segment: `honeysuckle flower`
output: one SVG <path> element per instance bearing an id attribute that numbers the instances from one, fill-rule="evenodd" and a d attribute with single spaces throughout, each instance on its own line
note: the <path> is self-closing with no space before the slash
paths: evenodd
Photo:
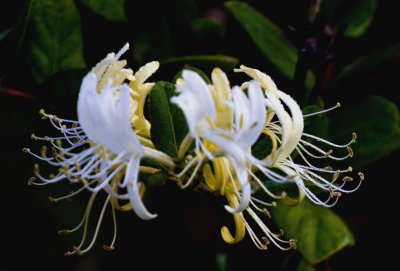
<path id="1" fill-rule="evenodd" d="M 236 72 L 244 72 L 252 78 L 258 81 L 263 88 L 266 96 L 265 103 L 268 109 L 269 115 L 265 124 L 264 133 L 271 138 L 273 147 L 271 153 L 266 157 L 260 161 L 252 160 L 253 166 L 259 170 L 270 179 L 276 182 L 293 182 L 299 187 L 299 193 L 298 200 L 289 199 L 284 192 L 283 196 L 287 203 L 296 203 L 302 200 L 305 195 L 313 203 L 328 207 L 333 206 L 337 201 L 341 193 L 349 193 L 358 189 L 364 177 L 362 173 L 358 173 L 360 181 L 354 188 L 348 189 L 343 188 L 346 182 L 352 180 L 348 175 L 342 178 L 342 184 L 334 184 L 340 174 L 351 172 L 352 168 L 341 170 L 335 170 L 330 167 L 320 168 L 313 165 L 307 160 L 306 155 L 316 159 L 330 158 L 334 160 L 343 160 L 353 155 L 350 145 L 355 142 L 356 138 L 355 132 L 349 143 L 342 145 L 335 144 L 313 135 L 304 132 L 304 123 L 303 118 L 327 112 L 339 106 L 339 104 L 330 109 L 304 116 L 303 115 L 297 103 L 288 95 L 278 89 L 270 77 L 256 69 L 252 69 L 242 65 Z M 332 156 L 332 150 L 325 151 L 315 144 L 309 141 L 313 140 L 335 148 L 345 148 L 348 152 L 347 156 L 341 157 Z M 328 192 L 329 194 L 328 198 L 324 200 L 319 198 L 305 185 L 305 181 L 310 183 L 314 186 Z M 306 164 L 304 165 L 294 162 L 291 155 L 295 150 Z M 253 173 L 253 178 L 267 191 L 260 180 Z M 284 173 L 286 176 L 277 175 L 272 169 L 277 169 Z M 332 177 L 332 181 L 321 175 L 329 173 Z M 290 115 L 285 109 L 284 104 L 289 109 Z M 278 120 L 272 121 L 276 114 Z M 244 84 L 245 88 L 249 83 L 248 82 Z M 315 151 L 317 154 L 310 152 Z"/>
<path id="2" fill-rule="evenodd" d="M 139 172 L 155 172 L 159 169 L 140 166 L 142 158 L 150 159 L 168 168 L 173 168 L 174 164 L 171 158 L 165 154 L 141 143 L 144 139 L 137 135 L 131 122 L 132 116 L 137 112 L 139 121 L 145 122 L 141 112 L 138 113 L 138 106 L 142 106 L 140 101 L 134 99 L 139 90 L 147 95 L 153 85 L 143 83 L 155 70 L 159 64 L 149 64 L 137 72 L 134 78 L 132 70 L 124 68 L 126 61 L 118 59 L 129 47 L 127 43 L 116 55 L 110 54 L 92 69 L 90 73 L 83 78 L 79 94 L 77 110 L 78 116 L 78 121 L 62 119 L 42 112 L 43 118 L 49 119 L 51 124 L 63 135 L 59 137 L 38 137 L 33 135 L 33 138 L 49 142 L 52 149 L 52 155 L 48 156 L 46 147 L 43 148 L 40 156 L 33 153 L 28 149 L 23 150 L 52 165 L 59 167 L 59 173 L 48 178 L 44 177 L 40 173 L 37 165 L 35 165 L 35 177 L 30 180 L 31 184 L 43 185 L 68 180 L 72 183 L 82 184 L 81 188 L 69 195 L 51 200 L 56 201 L 67 198 L 88 189 L 92 194 L 81 222 L 75 229 L 60 231 L 66 233 L 75 231 L 83 226 L 84 230 L 82 242 L 66 255 L 84 253 L 92 247 L 97 236 L 107 205 L 111 203 L 114 225 L 116 226 L 114 208 L 122 210 L 133 210 L 141 219 L 151 219 L 157 217 L 146 209 L 141 199 L 144 187 L 143 183 L 139 182 Z M 84 249 L 82 248 L 85 242 L 87 228 L 87 224 L 92 206 L 97 194 L 103 190 L 107 192 L 107 196 L 100 214 L 92 242 Z M 132 89 L 128 84 L 122 83 L 131 80 L 131 85 L 139 89 Z M 116 232 L 116 227 L 112 244 L 106 248 L 113 248 Z M 129 202 L 120 207 L 119 200 Z"/>
<path id="3" fill-rule="evenodd" d="M 304 116 L 298 104 L 288 95 L 278 89 L 270 77 L 255 69 L 242 66 L 236 71 L 248 74 L 254 80 L 243 83 L 241 87 L 234 87 L 229 90 L 229 82 L 221 72 L 218 76 L 224 80 L 214 80 L 208 87 L 201 77 L 192 72 L 186 71 L 178 85 L 179 96 L 172 98 L 172 102 L 177 104 L 185 114 L 189 128 L 189 134 L 196 142 L 197 165 L 190 178 L 197 173 L 200 163 L 207 189 L 226 197 L 228 203 L 227 210 L 233 214 L 236 231 L 233 236 L 226 226 L 221 229 L 222 238 L 228 243 L 235 243 L 241 240 L 247 231 L 257 247 L 264 250 L 270 241 L 283 250 L 295 247 L 295 240 L 283 241 L 279 235 L 272 233 L 258 215 L 256 210 L 270 216 L 266 208 L 274 206 L 275 202 L 267 202 L 251 196 L 251 191 L 260 189 L 266 193 L 268 197 L 289 204 L 295 204 L 301 201 L 305 196 L 314 203 L 328 207 L 334 204 L 341 192 L 352 192 L 358 189 L 364 176 L 359 172 L 361 182 L 352 189 L 344 189 L 345 182 L 353 179 L 345 175 L 341 184 L 334 183 L 340 174 L 350 172 L 351 168 L 343 170 L 334 170 L 330 168 L 319 168 L 311 164 L 304 155 L 308 155 L 314 158 L 330 158 L 336 160 L 345 159 L 353 154 L 349 145 L 355 142 L 355 134 L 348 144 L 338 145 L 304 132 L 304 118 L 329 111 L 333 108 Z M 293 183 L 297 185 L 299 192 L 297 199 L 289 198 L 285 191 L 280 194 L 271 193 L 257 171 L 271 181 L 279 183 Z M 251 154 L 252 147 L 263 134 L 271 139 L 273 149 L 264 159 L 258 159 Z M 332 156 L 332 151 L 324 151 L 309 139 L 339 148 L 346 148 L 349 155 L 342 157 Z M 327 191 L 329 195 L 326 200 L 320 200 L 305 184 Z M 259 238 L 251 227 L 247 216 L 252 217 L 265 236 Z M 294 161 L 292 157 L 295 151 L 306 165 Z M 193 158 L 182 172 L 186 172 L 195 163 Z M 328 181 L 324 174 L 332 174 L 332 180 Z M 312 153 L 310 149 L 321 154 L 320 156 Z M 202 158 L 207 156 L 208 160 Z"/>
<path id="4" fill-rule="evenodd" d="M 188 125 L 190 137 L 194 139 L 196 144 L 196 152 L 198 155 L 197 164 L 192 176 L 184 187 L 188 185 L 193 176 L 197 173 L 203 161 L 202 152 L 208 159 L 213 160 L 215 155 L 222 155 L 228 158 L 234 169 L 235 175 L 239 183 L 237 189 L 241 191 L 241 198 L 240 203 L 235 209 L 228 205 L 225 208 L 230 212 L 239 212 L 245 209 L 248 205 L 250 199 L 251 187 L 248 181 L 248 170 L 246 157 L 250 154 L 250 147 L 257 139 L 263 129 L 265 112 L 265 108 L 262 97 L 262 91 L 257 82 L 250 83 L 249 88 L 249 97 L 247 97 L 239 87 L 234 87 L 229 96 L 229 85 L 225 75 L 219 70 L 214 70 L 213 75 L 213 80 L 216 81 L 216 85 L 212 87 L 207 86 L 206 82 L 196 73 L 192 71 L 186 70 L 182 72 L 183 81 L 177 86 L 177 91 L 179 95 L 172 98 L 171 102 L 177 104 L 182 110 L 185 115 Z M 207 141 L 219 147 L 213 153 L 206 145 Z M 234 117 L 234 119 L 226 119 L 226 118 Z M 220 118 L 217 118 L 218 111 Z"/>

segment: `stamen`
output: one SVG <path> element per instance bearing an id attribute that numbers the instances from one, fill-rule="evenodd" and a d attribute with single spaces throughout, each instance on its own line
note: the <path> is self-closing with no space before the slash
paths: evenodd
<path id="1" fill-rule="evenodd" d="M 330 108 L 320 111 L 308 114 L 303 115 L 304 119 L 305 118 L 316 115 L 323 114 L 338 108 L 342 106 L 341 105 L 338 101 L 337 104 L 334 106 Z"/>

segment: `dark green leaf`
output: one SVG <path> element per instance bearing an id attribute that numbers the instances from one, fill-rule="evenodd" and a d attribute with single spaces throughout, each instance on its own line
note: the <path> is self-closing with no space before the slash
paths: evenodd
<path id="1" fill-rule="evenodd" d="M 111 21 L 124 21 L 127 19 L 125 13 L 125 1 L 127 0 L 79 0 L 94 12 L 103 17 Z"/>
<path id="2" fill-rule="evenodd" d="M 31 19 L 31 38 L 29 41 L 29 60 L 32 72 L 38 82 L 42 82 L 46 77 L 59 71 L 75 68 L 80 68 L 85 67 L 85 64 L 82 52 L 82 41 L 81 24 L 79 14 L 73 0 L 62 0 L 58 1 L 46 0 L 36 0 L 34 2 Z"/>
<path id="3" fill-rule="evenodd" d="M 263 159 L 264 158 L 270 154 L 272 150 L 272 142 L 269 136 L 262 136 L 254 146 L 253 146 L 251 151 L 254 156 L 259 159 Z"/>
<path id="4" fill-rule="evenodd" d="M 267 59 L 284 75 L 289 79 L 293 79 L 298 57 L 297 50 L 281 29 L 266 17 L 248 4 L 240 1 L 230 1 L 225 3 L 225 5 L 246 31 L 256 45 Z M 313 87 L 315 81 L 314 76 L 311 72 L 308 71 L 305 84 L 308 91 Z"/>
<path id="5" fill-rule="evenodd" d="M 150 186 L 151 187 L 157 186 L 161 186 L 165 185 L 167 176 L 165 172 L 160 171 L 147 177 L 146 185 Z"/>
<path id="6" fill-rule="evenodd" d="M 173 157 L 177 156 L 179 145 L 187 132 L 186 120 L 181 110 L 174 104 L 170 103 L 170 99 L 175 93 L 175 85 L 161 81 L 156 83 L 150 94 L 149 103 L 149 107 L 151 124 L 151 134 L 152 140 L 157 149 L 162 151 Z"/>
<path id="7" fill-rule="evenodd" d="M 350 9 L 345 20 L 347 24 L 347 29 L 346 27 L 345 35 L 349 37 L 359 37 L 364 34 L 370 25 L 372 21 L 373 17 L 377 4 L 377 0 L 359 0 L 355 1 L 344 1 L 344 5 L 350 6 Z"/>
<path id="8" fill-rule="evenodd" d="M 349 65 L 344 68 L 336 77 L 332 83 L 332 88 L 336 87 L 349 78 L 361 75 L 366 72 L 367 72 L 387 58 L 400 51 L 400 42 L 395 44 L 384 48 L 365 56 L 359 58 Z"/>
<path id="9" fill-rule="evenodd" d="M 278 68 L 284 75 L 290 79 L 293 78 L 296 62 L 297 64 L 297 50 L 281 30 L 281 29 L 255 9 L 247 3 L 236 1 L 225 2 L 225 5 L 247 32 L 253 41 L 268 60 Z"/>
<path id="10" fill-rule="evenodd" d="M 369 96 L 356 104 L 338 110 L 336 114 L 331 117 L 331 129 L 332 141 L 342 143 L 349 140 L 352 132 L 356 132 L 358 137 L 356 143 L 352 145 L 354 152 L 354 156 L 350 161 L 353 168 L 358 168 L 374 161 L 386 155 L 400 147 L 400 137 L 399 114 L 397 106 L 389 100 L 379 96 Z"/>
<path id="11" fill-rule="evenodd" d="M 26 35 L 26 32 L 31 15 L 32 14 L 33 0 L 25 2 L 21 9 L 21 13 L 20 16 L 14 15 L 19 18 L 14 25 L 7 29 L 2 29 L 2 36 L 0 39 L 0 57 L 2 60 L 0 64 L 0 78 L 2 78 L 10 69 L 15 62 L 15 59 L 18 54 L 20 50 Z M 7 9 L 4 10 L 7 11 Z"/>
<path id="12" fill-rule="evenodd" d="M 211 18 L 198 18 L 200 19 L 193 20 L 190 25 L 192 31 L 196 37 L 203 37 L 203 38 L 207 37 L 215 42 L 215 39 L 222 39 L 225 35 L 225 30 L 223 26 L 213 19 Z"/>
<path id="13" fill-rule="evenodd" d="M 235 58 L 229 56 L 219 55 L 199 55 L 195 56 L 187 56 L 170 58 L 166 60 L 161 62 L 161 69 L 175 70 L 179 70 L 186 65 L 192 66 L 201 70 L 207 74 L 210 74 L 213 68 L 218 67 L 225 71 L 230 71 L 238 64 L 239 60 Z"/>
<path id="14" fill-rule="evenodd" d="M 306 260 L 312 264 L 318 263 L 347 246 L 354 245 L 354 239 L 351 232 L 342 220 L 334 213 L 330 210 L 326 208 L 312 204 L 308 200 L 304 200 L 301 204 L 291 207 L 280 203 L 276 208 L 271 209 L 272 216 L 277 225 L 282 228 L 287 238 L 297 239 L 297 250 L 304 256 Z"/>

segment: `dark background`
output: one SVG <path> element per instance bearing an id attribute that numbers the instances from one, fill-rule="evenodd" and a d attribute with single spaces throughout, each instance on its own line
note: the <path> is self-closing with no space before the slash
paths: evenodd
<path id="1" fill-rule="evenodd" d="M 228 270 L 294 270 L 300 258 L 297 252 L 282 252 L 271 246 L 267 252 L 258 251 L 247 237 L 239 244 L 231 246 L 222 242 L 219 231 L 221 226 L 231 223 L 231 217 L 225 213 L 221 199 L 188 191 L 182 191 L 173 184 L 153 189 L 145 198 L 147 207 L 160 215 L 156 220 L 142 221 L 131 212 L 118 214 L 118 238 L 115 252 L 102 251 L 101 244 L 106 244 L 112 237 L 111 214 L 106 215 L 98 241 L 92 250 L 84 257 L 64 257 L 64 252 L 79 241 L 80 235 L 57 236 L 57 230 L 74 226 L 83 212 L 86 200 L 85 195 L 70 202 L 52 203 L 46 200 L 48 195 L 60 195 L 68 190 L 68 186 L 37 187 L 27 186 L 27 180 L 32 174 L 35 160 L 21 152 L 22 148 L 28 146 L 38 150 L 37 142 L 30 141 L 31 132 L 44 135 L 52 131 L 45 121 L 41 121 L 38 112 L 40 108 L 68 117 L 74 117 L 77 90 L 63 97 L 52 96 L 46 86 L 36 84 L 21 60 L 10 64 L 10 75 L 1 81 L 2 89 L 13 89 L 23 91 L 18 94 L 2 91 L 0 95 L 1 130 L 0 139 L 0 159 L 2 190 L 0 198 L 1 213 L 0 228 L 1 239 L 0 270 L 38 270 L 118 270 L 123 268 L 131 270 L 157 270 L 161 269 L 184 270 L 217 270 L 216 259 L 226 257 Z M 317 266 L 317 270 L 352 270 L 364 268 L 386 270 L 398 267 L 399 222 L 400 190 L 399 174 L 396 169 L 400 156 L 398 151 L 377 161 L 362 169 L 366 176 L 366 182 L 356 193 L 343 197 L 334 209 L 347 223 L 356 237 L 356 246 L 345 249 Z M 295 89 L 295 85 L 277 73 L 263 57 L 244 31 L 218 1 L 199 1 L 199 16 L 215 16 L 225 28 L 226 34 L 220 38 L 219 33 L 208 33 L 208 40 L 185 35 L 187 29 L 178 22 L 173 22 L 177 37 L 173 46 L 173 55 L 221 53 L 238 57 L 242 63 L 269 72 L 282 89 Z M 400 18 L 396 1 L 380 1 L 371 26 L 365 35 L 359 39 L 339 38 L 333 52 L 334 72 L 338 72 L 349 61 L 399 41 Z M 345 85 L 333 92 L 326 90 L 315 90 L 324 97 L 326 104 L 333 104 L 338 100 L 343 104 L 350 104 L 370 94 L 378 94 L 400 104 L 398 81 L 400 66 L 400 54 L 395 54 L 366 73 L 347 81 Z M 88 67 L 93 66 L 110 51 L 114 51 L 127 41 L 131 41 L 134 48 L 138 32 L 128 24 L 112 25 L 78 3 L 83 22 L 84 46 L 85 59 Z M 303 30 L 308 1 L 267 1 L 268 5 L 261 1 L 250 2 L 284 29 L 295 43 L 301 46 L 304 35 L 317 34 L 319 30 Z M 145 1 L 139 11 L 132 1 L 127 1 L 127 14 L 141 31 L 152 31 L 164 22 L 156 20 L 164 9 L 153 1 Z M 12 3 L 2 1 L 2 23 L 9 24 L 15 20 L 23 7 L 24 1 Z M 144 55 L 144 60 L 163 58 L 163 52 L 156 49 L 153 55 Z M 130 55 L 126 55 L 131 67 L 139 67 L 141 63 Z M 314 61 L 314 68 L 318 68 L 319 63 Z"/>

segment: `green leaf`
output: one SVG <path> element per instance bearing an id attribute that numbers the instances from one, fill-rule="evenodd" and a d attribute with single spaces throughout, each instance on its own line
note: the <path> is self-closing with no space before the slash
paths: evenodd
<path id="1" fill-rule="evenodd" d="M 270 62 L 277 67 L 280 72 L 284 74 L 287 78 L 292 79 L 294 75 L 295 68 L 297 61 L 297 50 L 286 36 L 281 30 L 281 29 L 255 9 L 246 3 L 237 1 L 231 1 L 224 4 L 247 32 L 256 45 Z"/>
<path id="2" fill-rule="evenodd" d="M 43 82 L 46 77 L 59 71 L 76 68 L 84 68 L 85 64 L 82 51 L 82 42 L 81 23 L 78 11 L 73 0 L 62 0 L 58 1 L 46 0 L 37 0 L 34 1 L 31 19 L 31 38 L 29 41 L 29 54 L 28 59 L 30 63 L 32 73 L 38 82 Z"/>
<path id="3" fill-rule="evenodd" d="M 344 107 L 336 112 L 331 119 L 331 133 L 333 142 L 341 143 L 349 141 L 352 132 L 356 132 L 358 137 L 356 143 L 352 145 L 354 153 L 354 157 L 346 163 L 351 163 L 353 168 L 359 168 L 368 164 L 386 155 L 400 147 L 400 125 L 399 112 L 397 106 L 389 100 L 379 96 L 368 96 L 356 104 Z"/>
<path id="4" fill-rule="evenodd" d="M 262 14 L 248 4 L 240 1 L 230 1 L 225 3 L 225 5 L 246 31 L 255 44 L 269 61 L 285 76 L 291 81 L 294 77 L 295 69 L 298 59 L 298 55 L 296 47 L 291 42 L 280 28 Z M 307 91 L 306 98 L 307 100 L 315 81 L 315 75 L 310 71 L 308 71 L 306 76 L 305 85 Z"/>
<path id="5" fill-rule="evenodd" d="M 215 20 L 212 18 L 199 18 L 194 20 L 189 24 L 193 33 L 196 37 L 200 37 L 204 38 L 207 37 L 210 39 L 212 38 L 213 41 L 222 39 L 225 35 L 225 30 L 223 26 Z"/>
<path id="6" fill-rule="evenodd" d="M 0 46 L 0 59 L 2 59 L 0 66 L 0 78 L 2 78 L 16 63 L 15 59 L 19 53 L 24 40 L 26 35 L 28 24 L 30 20 L 32 13 L 32 9 L 34 0 L 29 0 L 22 4 L 20 8 L 21 12 L 18 17 L 17 13 L 14 16 L 18 18 L 13 26 L 4 30 L 3 28 Z M 4 12 L 10 12 L 5 8 L 1 10 Z"/>
<path id="7" fill-rule="evenodd" d="M 373 17 L 377 4 L 377 0 L 357 0 L 349 5 L 349 1 L 344 1 L 345 5 L 350 8 L 350 9 L 345 20 L 348 23 L 345 33 L 346 36 L 355 38 L 362 36 L 366 32 L 372 21 Z"/>
<path id="8" fill-rule="evenodd" d="M 218 67 L 225 71 L 229 71 L 233 69 L 239 62 L 239 60 L 235 58 L 229 56 L 221 55 L 197 55 L 195 56 L 186 56 L 170 58 L 166 60 L 161 62 L 161 68 L 171 70 L 178 70 L 187 65 L 197 68 L 203 71 L 207 74 L 210 74 L 213 68 Z"/>
<path id="9" fill-rule="evenodd" d="M 367 72 L 380 63 L 389 57 L 400 51 L 400 42 L 389 46 L 357 59 L 352 63 L 345 67 L 336 77 L 332 83 L 332 88 L 337 87 L 344 82 L 349 78 L 361 75 Z"/>
<path id="10" fill-rule="evenodd" d="M 125 1 L 127 0 L 79 0 L 86 6 L 95 13 L 111 21 L 125 21 L 127 18 L 125 12 Z"/>
<path id="11" fill-rule="evenodd" d="M 310 264 L 315 264 L 320 262 L 347 246 L 354 245 L 354 239 L 351 232 L 342 220 L 333 212 L 329 209 L 324 207 L 312 204 L 308 200 L 304 200 L 301 204 L 292 207 L 282 204 L 278 204 L 278 206 L 270 210 L 273 218 L 277 225 L 282 228 L 287 238 L 297 239 L 297 249 Z"/>
<path id="12" fill-rule="evenodd" d="M 257 143 L 252 147 L 251 152 L 255 157 L 259 159 L 263 159 L 272 152 L 272 142 L 270 138 L 270 137 L 263 135 L 262 137 L 258 139 Z"/>
<path id="13" fill-rule="evenodd" d="M 175 93 L 175 85 L 168 82 L 161 81 L 156 83 L 150 94 L 149 101 L 149 108 L 151 124 L 151 134 L 152 140 L 156 148 L 164 152 L 173 157 L 177 156 L 179 145 L 188 131 L 185 118 L 181 110 L 174 104 L 170 103 L 170 99 Z"/>

